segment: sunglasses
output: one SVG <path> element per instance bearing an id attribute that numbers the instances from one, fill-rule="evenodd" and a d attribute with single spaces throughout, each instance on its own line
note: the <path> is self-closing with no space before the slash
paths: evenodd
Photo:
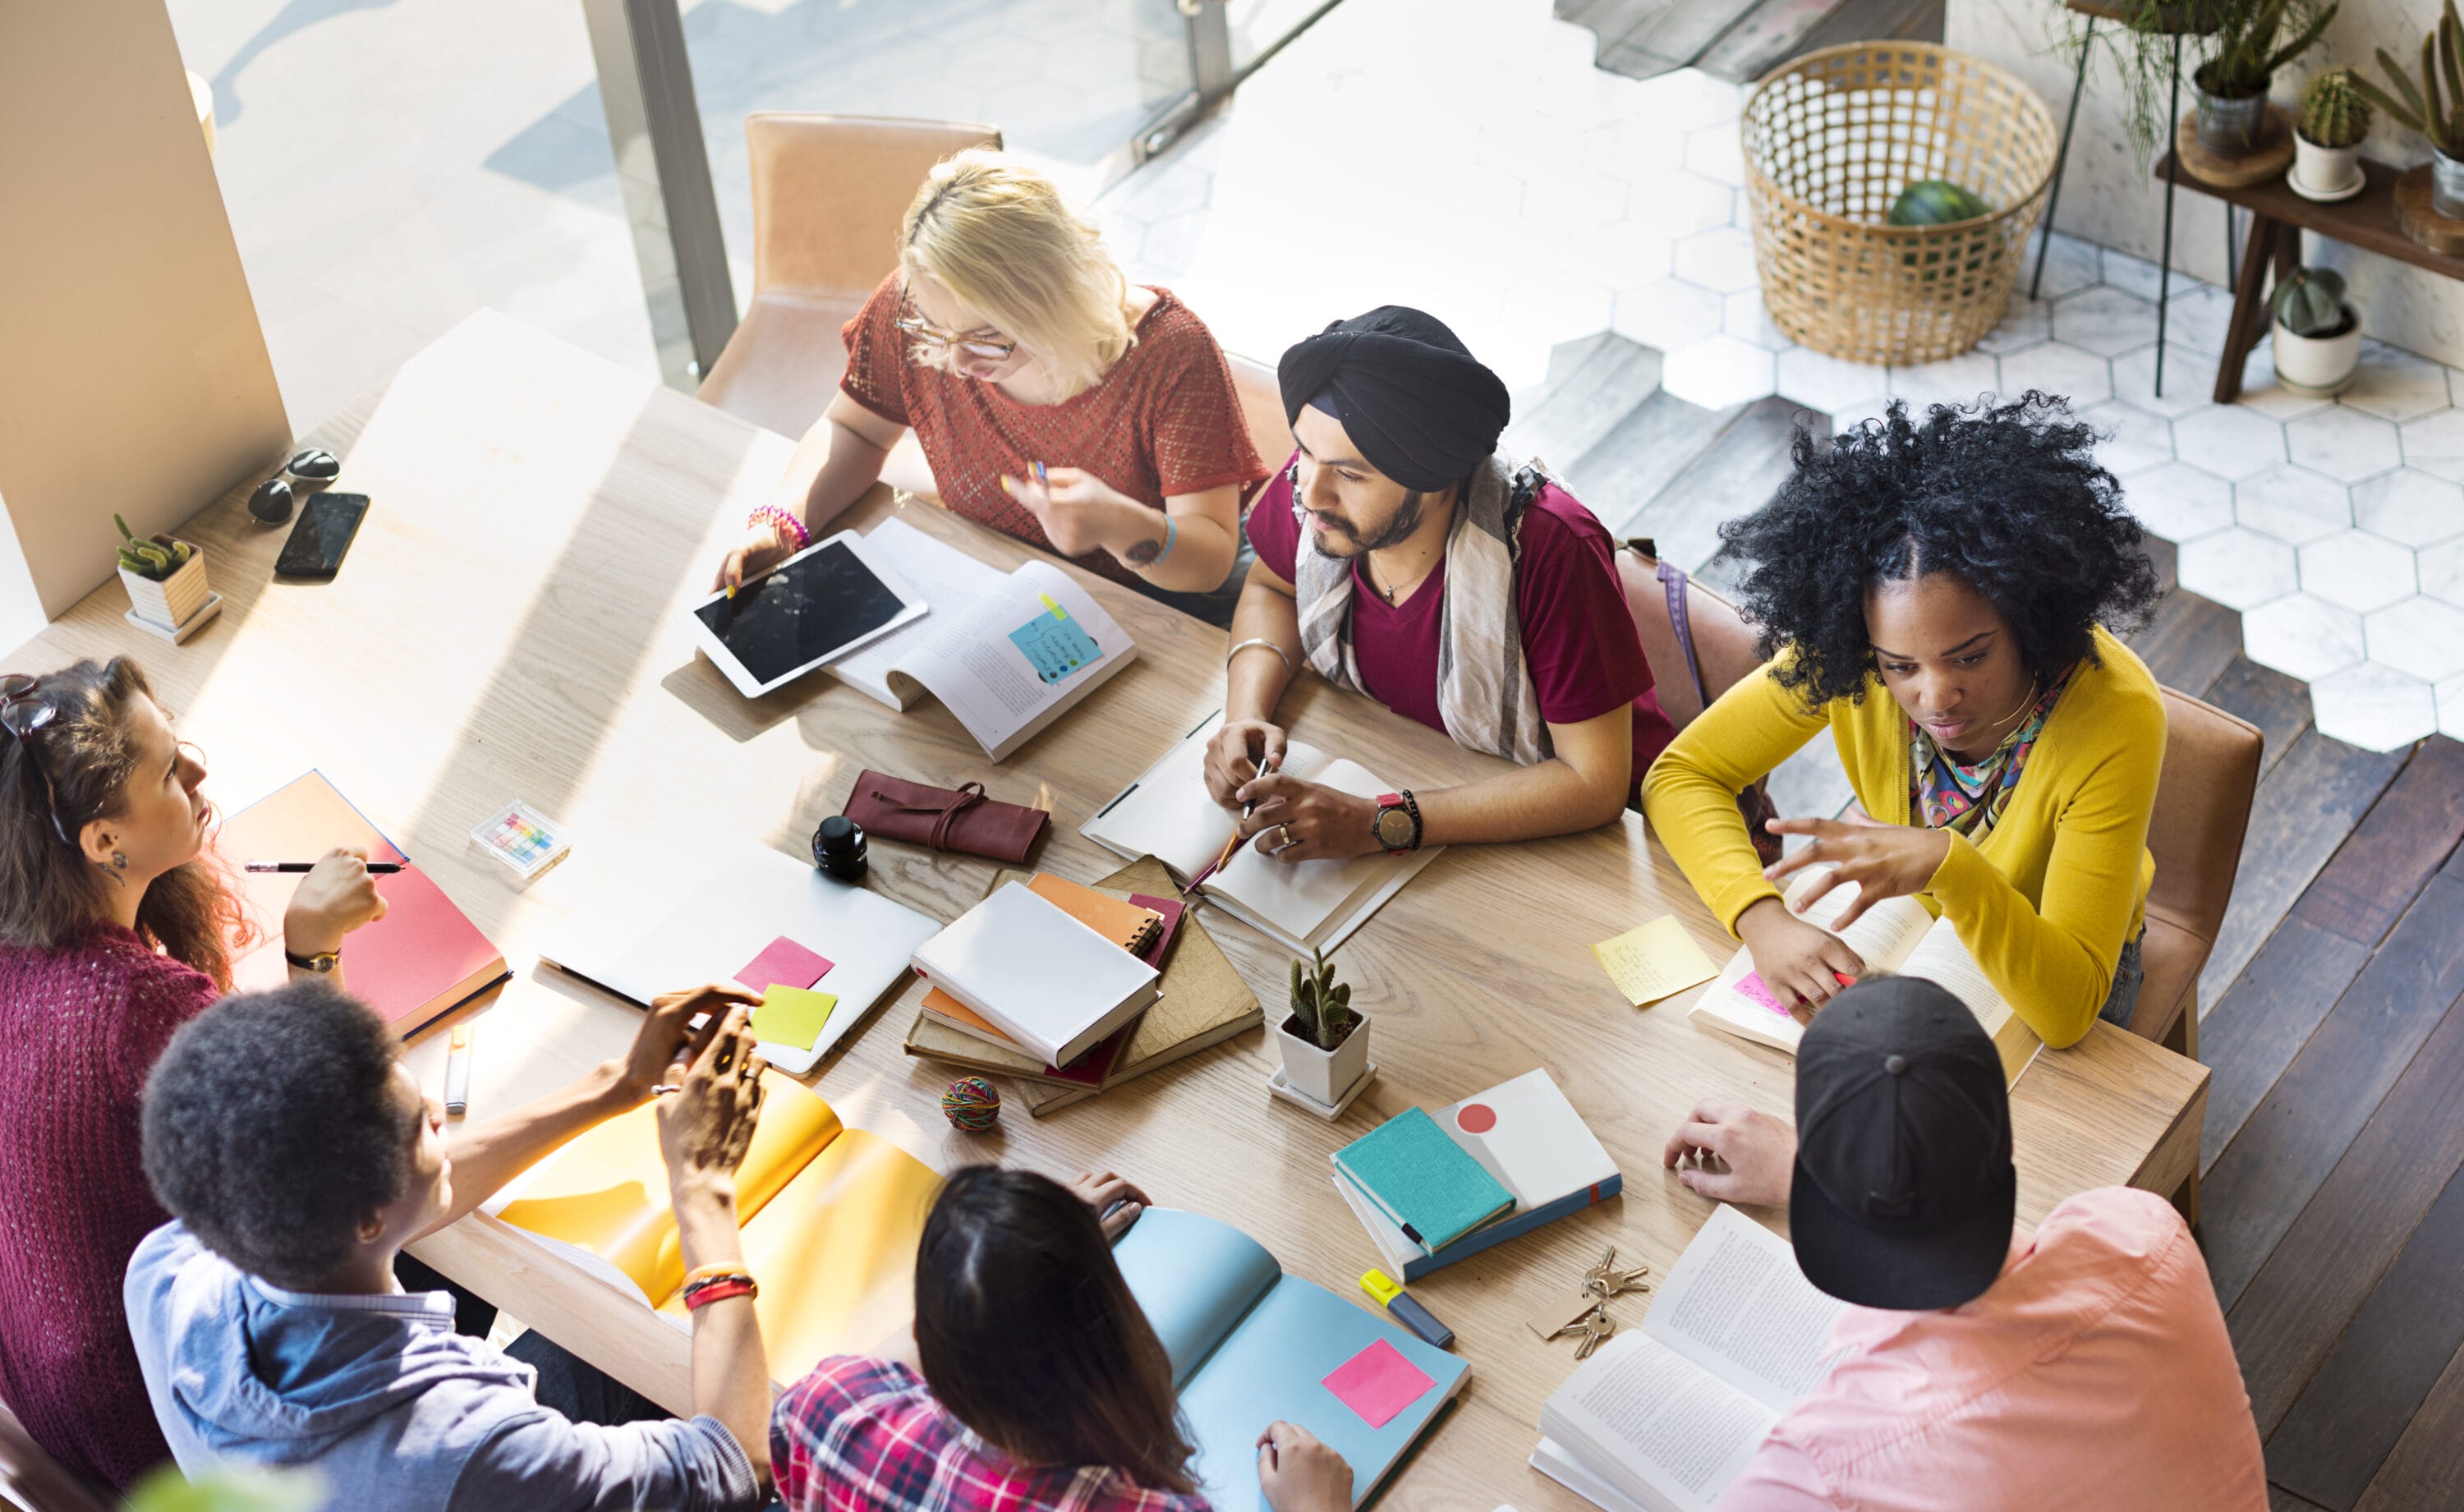
<path id="1" fill-rule="evenodd" d="M 967 356 L 988 361 L 1005 361 L 1018 350 L 1018 343 L 965 338 L 927 324 L 914 310 L 912 302 L 903 301 L 900 316 L 895 322 L 895 328 L 917 341 L 943 351 L 954 349 Z"/>
<path id="2" fill-rule="evenodd" d="M 296 453 L 285 466 L 283 472 L 261 483 L 252 493 L 247 504 L 253 517 L 267 525 L 284 524 L 292 515 L 297 493 L 325 487 L 338 479 L 341 463 L 333 452 L 313 447 Z"/>
<path id="3" fill-rule="evenodd" d="M 70 843 L 56 808 L 55 789 L 32 744 L 32 737 L 56 717 L 56 704 L 39 690 L 39 678 L 24 674 L 0 674 L 0 726 L 24 749 L 27 765 L 42 778 L 45 790 L 45 806 L 56 832 L 65 844 Z"/>

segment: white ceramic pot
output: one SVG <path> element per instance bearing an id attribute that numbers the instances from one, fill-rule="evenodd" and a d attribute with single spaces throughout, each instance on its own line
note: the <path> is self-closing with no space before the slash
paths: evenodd
<path id="1" fill-rule="evenodd" d="M 2313 396 L 2336 393 L 2350 383 L 2357 365 L 2363 333 L 2356 314 L 2348 304 L 2343 308 L 2347 318 L 2346 329 L 2340 335 L 2314 338 L 2298 335 L 2277 320 L 2272 327 L 2273 361 L 2278 380 L 2290 390 Z"/>
<path id="2" fill-rule="evenodd" d="M 120 574 L 137 616 L 167 631 L 177 630 L 205 606 L 209 596 L 204 549 L 192 545 L 188 560 L 166 580 L 157 581 L 121 567 Z M 170 544 L 170 537 L 160 536 L 153 538 L 160 543 Z"/>
<path id="3" fill-rule="evenodd" d="M 1359 1015 L 1356 1024 L 1333 1051 L 1323 1050 L 1313 1041 L 1294 1032 L 1296 1021 L 1288 1016 L 1274 1029 L 1287 1083 L 1295 1090 L 1329 1108 L 1338 1104 L 1367 1071 L 1371 1021 L 1367 1015 Z"/>
<path id="4" fill-rule="evenodd" d="M 2365 180 L 2360 162 L 2360 144 L 2338 148 L 2320 146 L 2295 130 L 2295 159 L 2287 177 L 2288 186 L 2299 195 L 2314 201 L 2337 201 L 2360 191 Z"/>

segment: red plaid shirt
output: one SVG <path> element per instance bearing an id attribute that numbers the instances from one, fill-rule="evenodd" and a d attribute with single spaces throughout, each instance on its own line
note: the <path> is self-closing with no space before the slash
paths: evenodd
<path id="1" fill-rule="evenodd" d="M 1144 1489 L 1110 1466 L 1039 1466 L 1020 1463 L 978 1435 L 939 1405 L 924 1382 L 905 1366 L 869 1358 L 843 1356 L 825 1359 L 776 1404 L 771 1426 L 772 1465 L 780 1497 L 790 1512 L 1209 1512 L 1206 1499 Z"/>

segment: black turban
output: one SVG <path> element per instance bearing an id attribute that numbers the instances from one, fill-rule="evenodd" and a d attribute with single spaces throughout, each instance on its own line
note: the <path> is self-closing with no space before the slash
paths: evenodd
<path id="1" fill-rule="evenodd" d="M 1302 406 L 1315 405 L 1342 423 L 1365 460 L 1404 488 L 1427 492 L 1441 490 L 1464 478 L 1477 464 L 1493 453 L 1511 412 L 1506 385 L 1441 320 L 1416 309 L 1385 305 L 1354 318 L 1333 322 L 1325 331 L 1287 349 L 1279 362 L 1279 383 L 1287 421 L 1295 421 Z"/>

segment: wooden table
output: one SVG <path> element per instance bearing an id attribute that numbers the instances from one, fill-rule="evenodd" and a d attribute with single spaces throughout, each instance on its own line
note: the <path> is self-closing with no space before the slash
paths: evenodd
<path id="1" fill-rule="evenodd" d="M 316 764 L 409 852 L 504 949 L 517 975 L 479 1025 L 471 1107 L 485 1115 L 549 1089 L 630 1042 L 638 1013 L 535 965 L 538 941 L 607 874 L 680 888 L 704 873 L 714 837 L 756 837 L 794 854 L 868 764 L 937 783 L 981 778 L 996 798 L 1048 806 L 1055 822 L 1040 865 L 1083 881 L 1119 865 L 1076 831 L 1091 812 L 1221 700 L 1224 634 L 1091 577 L 1081 580 L 1138 641 L 1140 660 L 997 768 L 936 703 L 899 715 L 824 676 L 748 702 L 691 648 L 682 610 L 787 460 L 792 444 L 493 313 L 479 313 L 410 362 L 385 390 L 306 439 L 344 456 L 342 484 L 375 500 L 354 550 L 333 585 L 269 584 L 281 533 L 252 526 L 236 492 L 190 522 L 227 603 L 220 623 L 176 650 L 125 625 L 118 586 L 101 587 L 4 665 L 40 670 L 81 655 L 136 654 L 213 765 L 209 791 L 240 803 Z M 1672 909 L 1718 959 L 1733 948 L 1635 815 L 1595 832 L 1533 844 L 1452 849 L 1343 950 L 1344 970 L 1374 1015 L 1381 1077 L 1336 1125 L 1270 1101 L 1258 1033 L 1039 1122 L 1013 1111 L 990 1137 L 955 1134 L 936 1114 L 946 1070 L 900 1052 L 920 988 L 903 993 L 811 1080 L 847 1119 L 942 1167 L 996 1157 L 1066 1173 L 1102 1163 L 1135 1175 L 1162 1201 L 1234 1220 L 1267 1243 L 1287 1269 L 1349 1294 L 1375 1254 L 1330 1182 L 1328 1154 L 1400 1108 L 1449 1102 L 1539 1064 L 1549 1068 L 1621 1164 L 1625 1196 L 1445 1270 L 1414 1289 L 1454 1327 L 1474 1369 L 1463 1404 L 1399 1479 L 1400 1505 L 1580 1505 L 1526 1466 L 1542 1400 L 1573 1367 L 1567 1346 L 1540 1346 L 1520 1326 L 1613 1239 L 1623 1257 L 1664 1272 L 1710 1209 L 1661 1172 L 1661 1141 L 1697 1099 L 1725 1096 L 1787 1115 L 1793 1080 L 1786 1058 L 1687 1024 L 1686 997 L 1638 1012 L 1615 993 L 1588 946 Z M 2023 1219 L 2080 1189 L 2126 1181 L 2169 1194 L 2196 1159 L 2207 1070 L 2101 1023 L 2079 1048 L 2041 1056 L 2013 1095 Z M 418 1246 L 421 1257 L 671 1408 L 688 1402 L 687 1336 L 491 1220 L 474 1216 Z M 1286 707 L 1300 734 L 1413 786 L 1461 782 L 1497 763 L 1306 675 Z M 472 824 L 517 795 L 565 822 L 578 838 L 570 859 L 525 888 L 466 840 Z M 992 865 L 883 843 L 873 849 L 872 887 L 944 919 L 978 900 Z M 1019 543 L 879 490 L 855 515 L 867 526 L 893 513 L 1005 568 L 1029 555 Z M 1286 956 L 1261 936 L 1209 909 L 1202 918 L 1273 1013 L 1281 1004 Z M 442 1037 L 431 1029 L 410 1051 L 427 1085 L 441 1081 Z"/>
<path id="2" fill-rule="evenodd" d="M 2306 230 L 2455 280 L 2464 278 L 2464 256 L 2443 255 L 2424 248 L 2402 230 L 2396 214 L 2395 184 L 2405 170 L 2364 158 L 2365 188 L 2348 200 L 2321 203 L 2296 194 L 2282 176 L 2246 186 L 2229 187 L 2209 184 L 2185 171 L 2178 183 L 2252 212 L 2250 233 L 2234 286 L 2234 302 L 2211 394 L 2215 404 L 2233 403 L 2239 396 L 2245 359 L 2269 326 L 2267 300 L 2270 264 L 2278 281 L 2299 266 L 2299 233 Z M 2154 171 L 2165 178 L 2173 161 L 2169 152 Z"/>

